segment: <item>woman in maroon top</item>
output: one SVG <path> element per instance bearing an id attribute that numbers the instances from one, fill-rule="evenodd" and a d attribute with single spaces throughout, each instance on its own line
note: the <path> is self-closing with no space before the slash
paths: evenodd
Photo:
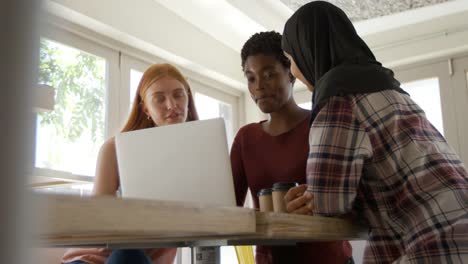
<path id="1" fill-rule="evenodd" d="M 255 208 L 259 208 L 257 193 L 260 189 L 269 188 L 276 182 L 296 182 L 303 184 L 291 191 L 301 198 L 293 199 L 295 213 L 307 214 L 311 212 L 307 206 L 297 206 L 298 203 L 306 204 L 312 198 L 302 195 L 306 188 L 306 162 L 308 154 L 308 140 L 310 111 L 300 108 L 296 103 L 293 97 L 293 86 L 295 79 L 290 72 L 290 62 L 283 54 L 281 47 L 281 34 L 274 32 L 262 32 L 254 35 L 245 43 L 241 51 L 242 67 L 248 83 L 248 88 L 252 98 L 261 111 L 269 115 L 269 119 L 258 123 L 249 124 L 241 128 L 237 134 L 231 149 L 231 159 L 237 202 L 237 206 L 243 206 L 248 189 L 250 189 L 254 203 Z M 333 241 L 329 242 L 300 243 L 295 246 L 257 246 L 256 257 L 256 263 L 352 263 L 351 255 L 352 251 L 349 241 Z"/>

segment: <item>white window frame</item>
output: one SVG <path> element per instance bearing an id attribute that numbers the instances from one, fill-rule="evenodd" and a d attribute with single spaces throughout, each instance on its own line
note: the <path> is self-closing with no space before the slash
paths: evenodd
<path id="1" fill-rule="evenodd" d="M 452 74 L 452 84 L 451 88 L 453 91 L 455 105 L 456 121 L 458 125 L 458 134 L 459 152 L 463 162 L 464 162 L 465 166 L 468 166 L 468 137 L 466 136 L 468 133 L 468 118 L 465 116 L 468 111 L 468 53 L 460 56 L 455 57 L 451 62 Z"/>
<path id="2" fill-rule="evenodd" d="M 112 50 L 99 44 L 74 34 L 52 24 L 44 28 L 43 26 L 40 34 L 41 38 L 62 44 L 102 58 L 106 60 L 106 81 L 105 116 L 105 125 L 104 129 L 105 139 L 109 136 L 110 132 L 115 130 L 118 126 L 118 121 L 117 117 L 114 113 L 118 110 L 118 103 L 117 99 L 119 95 L 115 90 L 110 88 L 111 87 L 119 86 L 118 75 L 118 52 Z M 38 168 L 34 166 L 33 176 L 41 177 L 45 182 L 42 187 L 47 187 L 46 179 L 50 179 L 50 182 L 56 182 L 56 178 L 71 183 L 88 183 L 93 182 L 93 177 L 85 176 L 57 170 L 42 168 Z M 35 124 L 35 129 L 37 129 Z"/>
<path id="3" fill-rule="evenodd" d="M 141 60 L 129 55 L 121 53 L 120 56 L 120 95 L 121 93 L 120 100 L 120 105 L 119 109 L 120 109 L 119 113 L 120 127 L 123 126 L 128 117 L 130 104 L 133 94 L 130 94 L 130 74 L 132 69 L 143 72 L 153 63 Z"/>
<path id="4" fill-rule="evenodd" d="M 106 107 L 106 115 L 105 119 L 106 123 L 105 130 L 105 139 L 114 131 L 118 128 L 118 116 L 114 114 L 119 108 L 119 91 L 112 87 L 119 87 L 120 82 L 119 79 L 120 78 L 118 64 L 119 66 L 119 53 L 116 51 L 102 45 L 68 31 L 55 25 L 51 24 L 44 28 L 41 32 L 41 37 L 66 45 L 105 59 L 106 61 L 106 97 L 105 101 Z"/>

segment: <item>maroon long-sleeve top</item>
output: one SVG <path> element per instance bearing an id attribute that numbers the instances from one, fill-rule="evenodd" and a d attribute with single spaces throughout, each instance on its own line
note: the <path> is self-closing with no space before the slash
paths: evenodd
<path id="1" fill-rule="evenodd" d="M 235 187 L 237 206 L 243 206 L 247 191 L 250 188 L 255 208 L 259 208 L 257 192 L 264 188 L 271 188 L 275 182 L 297 182 L 301 184 L 306 183 L 306 164 L 309 148 L 308 140 L 309 132 L 309 118 L 306 118 L 291 130 L 276 136 L 272 136 L 263 130 L 262 125 L 264 121 L 247 125 L 241 128 L 237 134 L 231 149 L 231 162 Z M 332 241 L 328 242 L 300 243 L 295 246 L 257 246 L 256 263 L 346 263 L 353 252 L 348 241 Z"/>

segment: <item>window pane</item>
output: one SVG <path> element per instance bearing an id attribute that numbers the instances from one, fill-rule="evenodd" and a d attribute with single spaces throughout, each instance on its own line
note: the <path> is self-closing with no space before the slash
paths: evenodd
<path id="1" fill-rule="evenodd" d="M 226 127 L 228 146 L 231 146 L 233 138 L 233 132 L 232 107 L 229 105 L 213 98 L 199 93 L 195 93 L 195 103 L 200 120 L 220 117 L 224 118 Z"/>
<path id="2" fill-rule="evenodd" d="M 38 83 L 46 84 L 55 88 L 55 106 L 52 112 L 39 113 L 37 117 L 36 132 L 36 146 L 35 167 L 70 172 L 74 174 L 93 176 L 98 152 L 104 138 L 105 125 L 106 73 L 106 63 L 105 59 L 84 52 L 64 45 L 43 39 L 41 40 L 39 74 Z"/>
<path id="3" fill-rule="evenodd" d="M 312 104 L 311 102 L 306 102 L 308 103 L 304 103 L 298 104 L 298 106 L 304 109 L 311 110 Z"/>
<path id="4" fill-rule="evenodd" d="M 441 134 L 443 134 L 443 128 L 442 113 L 440 93 L 439 83 L 438 78 L 432 78 L 430 79 L 419 80 L 402 84 L 402 88 L 409 93 L 411 97 L 424 111 L 428 119 Z"/>
<path id="5" fill-rule="evenodd" d="M 130 109 L 132 108 L 132 104 L 135 97 L 136 92 L 138 87 L 138 85 L 144 73 L 139 71 L 132 69 L 130 71 L 130 97 L 129 95 L 130 101 Z"/>

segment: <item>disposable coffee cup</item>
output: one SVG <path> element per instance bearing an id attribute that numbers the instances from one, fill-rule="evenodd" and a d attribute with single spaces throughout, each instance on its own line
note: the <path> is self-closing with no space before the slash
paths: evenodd
<path id="1" fill-rule="evenodd" d="M 260 211 L 263 212 L 272 212 L 273 210 L 272 190 L 271 188 L 267 188 L 265 189 L 261 189 L 257 194 L 257 195 L 259 199 L 259 203 Z"/>
<path id="2" fill-rule="evenodd" d="M 286 204 L 284 200 L 284 198 L 289 189 L 295 187 L 299 185 L 297 182 L 281 182 L 273 184 L 272 190 L 273 210 L 274 212 L 283 213 L 287 213 L 286 208 Z"/>

